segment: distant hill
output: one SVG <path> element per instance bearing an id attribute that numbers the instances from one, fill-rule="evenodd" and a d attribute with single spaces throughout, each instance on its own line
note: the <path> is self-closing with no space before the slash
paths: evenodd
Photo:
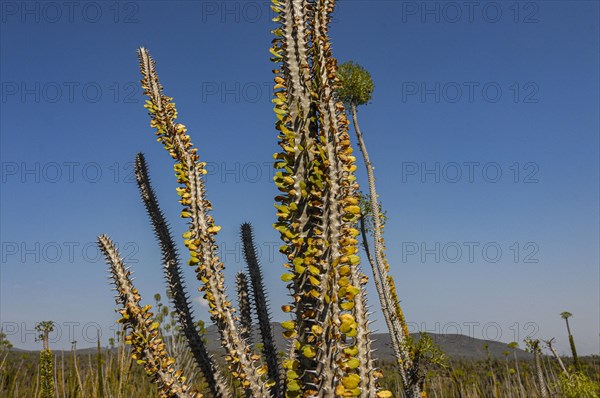
<path id="1" fill-rule="evenodd" d="M 512 350 L 508 349 L 507 344 L 502 342 L 479 339 L 459 334 L 440 334 L 428 333 L 431 338 L 440 346 L 449 358 L 481 359 L 485 359 L 487 355 L 484 349 L 484 344 L 488 344 L 488 348 L 493 358 L 504 358 L 503 352 L 509 350 L 512 358 Z M 372 334 L 374 341 L 371 348 L 376 349 L 376 356 L 379 360 L 386 361 L 394 361 L 394 355 L 389 334 L 385 333 Z M 216 326 L 212 325 L 207 328 L 206 333 L 209 351 L 215 352 L 219 352 L 220 348 L 218 331 Z M 282 334 L 283 328 L 277 323 L 272 323 L 276 344 L 279 350 L 286 350 L 287 343 Z M 524 350 L 516 349 L 518 359 L 533 359 L 532 355 Z M 260 340 L 257 329 L 253 334 L 255 342 Z M 420 334 L 413 334 L 412 337 L 418 340 Z"/>
<path id="2" fill-rule="evenodd" d="M 463 335 L 457 334 L 439 334 L 429 333 L 432 339 L 439 345 L 449 358 L 460 359 L 458 358 L 471 359 L 485 359 L 487 354 L 484 349 L 484 344 L 488 344 L 488 348 L 493 358 L 504 358 L 504 351 L 508 350 L 507 344 L 502 342 L 478 339 Z M 394 359 L 390 336 L 386 333 L 373 334 L 373 340 L 372 348 L 376 350 L 376 358 L 383 361 L 393 361 Z M 212 325 L 206 328 L 206 336 L 209 351 L 220 357 L 222 353 L 219 334 L 216 326 Z M 287 346 L 287 341 L 283 338 L 282 329 L 279 323 L 272 323 L 276 345 L 280 351 L 285 351 Z M 518 359 L 532 359 L 532 355 L 521 349 L 516 349 Z M 93 354 L 97 351 L 95 347 L 76 350 L 78 354 Z M 258 327 L 257 326 L 253 332 L 255 342 L 260 341 Z M 27 351 L 12 347 L 11 351 L 20 352 L 25 352 Z M 412 334 L 413 338 L 418 339 L 420 334 Z M 60 353 L 62 350 L 55 350 L 55 353 Z"/>

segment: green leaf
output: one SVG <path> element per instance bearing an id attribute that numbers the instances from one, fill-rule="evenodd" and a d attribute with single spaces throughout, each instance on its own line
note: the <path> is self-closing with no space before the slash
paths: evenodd
<path id="1" fill-rule="evenodd" d="M 285 321 L 281 323 L 281 327 L 286 330 L 294 330 L 295 326 L 295 322 L 293 321 Z"/>
<path id="2" fill-rule="evenodd" d="M 281 275 L 281 280 L 285 282 L 288 282 L 294 279 L 294 275 L 289 273 L 286 273 Z"/>
<path id="3" fill-rule="evenodd" d="M 353 358 L 346 362 L 346 366 L 347 366 L 351 369 L 355 369 L 359 367 L 360 365 L 360 360 L 356 358 Z"/>
<path id="4" fill-rule="evenodd" d="M 316 353 L 316 349 L 313 347 L 309 345 L 303 346 L 302 353 L 305 357 L 310 359 L 311 358 L 315 357 Z"/>

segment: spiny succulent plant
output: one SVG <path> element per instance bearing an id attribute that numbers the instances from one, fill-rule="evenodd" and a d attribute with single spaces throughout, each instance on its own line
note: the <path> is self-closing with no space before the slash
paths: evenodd
<path id="1" fill-rule="evenodd" d="M 236 286 L 237 290 L 238 306 L 240 314 L 240 325 L 242 338 L 247 341 L 249 345 L 252 345 L 252 313 L 248 283 L 246 275 L 242 272 L 236 273 Z"/>
<path id="2" fill-rule="evenodd" d="M 194 321 L 193 314 L 186 289 L 181 268 L 179 255 L 168 224 L 160 207 L 151 183 L 147 164 L 144 155 L 140 153 L 136 156 L 135 165 L 135 175 L 141 197 L 150 219 L 156 237 L 162 252 L 162 262 L 169 295 L 174 306 L 181 329 L 189 344 L 188 344 L 197 365 L 201 371 L 212 395 L 216 398 L 227 398 L 231 393 L 219 369 L 207 349 L 201 336 L 198 331 Z"/>
<path id="3" fill-rule="evenodd" d="M 252 227 L 248 222 L 241 225 L 241 236 L 243 247 L 243 253 L 245 261 L 247 265 L 247 272 L 250 277 L 252 296 L 258 321 L 259 329 L 263 345 L 263 353 L 265 362 L 268 368 L 268 377 L 272 382 L 271 391 L 273 397 L 280 397 L 283 390 L 282 381 L 282 369 L 279 361 L 271 324 L 271 319 L 266 290 L 264 286 L 262 273 L 255 246 Z"/>
<path id="4" fill-rule="evenodd" d="M 581 368 L 578 357 L 576 347 L 569 323 L 569 318 L 573 316 L 573 314 L 567 311 L 563 311 L 560 315 L 565 320 L 568 333 L 568 337 L 571 350 L 573 356 L 573 360 L 574 366 L 577 371 L 581 371 Z"/>
<path id="5" fill-rule="evenodd" d="M 38 341 L 42 340 L 43 348 L 40 354 L 40 393 L 42 398 L 54 398 L 55 394 L 54 389 L 54 356 L 49 346 L 49 334 L 54 331 L 55 325 L 53 321 L 43 321 L 36 324 L 35 329 L 39 334 L 36 339 Z"/>
<path id="6" fill-rule="evenodd" d="M 131 281 L 131 272 L 125 266 L 113 242 L 106 235 L 102 235 L 98 237 L 100 248 L 111 265 L 112 278 L 117 292 L 116 302 L 122 304 L 123 308 L 119 311 L 122 317 L 119 322 L 123 324 L 128 332 L 125 338 L 126 343 L 132 345 L 132 357 L 137 360 L 138 364 L 143 366 L 148 374 L 157 385 L 160 397 L 200 398 L 202 395 L 187 386 L 180 370 L 174 368 L 174 359 L 168 356 L 165 348 L 165 344 L 158 330 L 158 322 L 154 321 L 149 305 L 141 307 L 140 303 L 141 297 Z"/>
<path id="7" fill-rule="evenodd" d="M 389 273 L 389 265 L 386 254 L 385 242 L 383 235 L 385 216 L 380 208 L 375 182 L 374 167 L 369 157 L 364 138 L 358 123 L 357 107 L 367 103 L 371 100 L 374 84 L 368 71 L 361 66 L 351 61 L 341 65 L 338 75 L 342 83 L 336 90 L 335 94 L 349 109 L 360 150 L 365 164 L 367 175 L 369 194 L 361 196 L 361 220 L 360 225 L 362 234 L 363 244 L 374 275 L 374 280 L 386 324 L 389 330 L 393 349 L 398 362 L 400 375 L 407 395 L 416 397 L 421 395 L 420 385 L 423 379 L 423 371 L 416 366 L 415 359 L 419 355 L 415 350 L 404 316 L 397 293 L 393 277 Z M 374 240 L 374 257 L 370 251 L 368 245 L 367 230 L 372 233 Z"/>
<path id="8" fill-rule="evenodd" d="M 43 349 L 40 353 L 40 390 L 41 398 L 55 398 L 54 389 L 54 365 L 53 367 L 54 360 L 52 351 L 49 349 Z"/>
<path id="9" fill-rule="evenodd" d="M 277 1 L 274 8 L 279 24 L 271 52 L 279 68 L 275 72 L 275 110 L 278 120 L 276 124 L 282 151 L 275 155 L 277 163 L 276 183 L 282 194 L 275 199 L 279 202 L 277 228 L 285 244 L 280 250 L 287 256 L 290 273 L 282 275 L 292 292 L 293 302 L 289 309 L 296 313 L 292 320 L 284 323 L 289 338 L 293 338 L 295 347 L 284 366 L 287 370 L 288 393 L 291 385 L 299 395 L 374 396 L 378 387 L 371 360 L 370 338 L 368 334 L 365 296 L 360 291 L 367 279 L 358 271 L 357 222 L 359 211 L 355 167 L 347 129 L 348 124 L 342 103 L 336 101 L 333 94 L 338 82 L 336 75 L 336 60 L 332 57 L 328 34 L 328 26 L 334 2 Z"/>
<path id="10" fill-rule="evenodd" d="M 146 104 L 157 139 L 173 159 L 183 218 L 187 219 L 188 229 L 183 235 L 189 265 L 194 267 L 203 297 L 207 301 L 212 322 L 217 326 L 229 369 L 246 397 L 391 397 L 391 393 L 378 385 L 381 374 L 374 362 L 368 325 L 365 286 L 367 278 L 359 268 L 357 223 L 360 213 L 356 168 L 344 105 L 336 99 L 335 91 L 339 84 L 336 61 L 331 52 L 328 29 L 335 2 L 324 0 L 272 0 L 278 25 L 270 52 L 275 63 L 274 107 L 280 150 L 275 156 L 275 183 L 281 193 L 276 197 L 277 221 L 274 225 L 284 243 L 280 249 L 287 259 L 282 279 L 290 290 L 291 302 L 281 308 L 292 317 L 281 324 L 289 341 L 289 350 L 280 366 L 269 323 L 269 309 L 249 225 L 242 225 L 242 236 L 252 294 L 244 277 L 239 278 L 242 313 L 240 320 L 225 291 L 223 265 L 217 254 L 216 235 L 220 229 L 210 214 L 212 207 L 205 194 L 205 163 L 201 161 L 184 125 L 176 121 L 178 115 L 171 98 L 165 95 L 158 79 L 154 61 L 144 47 L 138 51 Z M 166 352 L 149 307 L 140 307 L 140 295 L 131 284 L 130 276 L 109 237 L 99 236 L 99 243 L 109 263 L 121 306 L 122 322 L 128 330 L 127 340 L 134 348 L 133 353 L 159 387 L 161 396 L 199 396 L 185 381 Z M 210 385 L 211 376 L 216 377 L 210 391 L 215 395 L 227 396 L 227 391 L 195 328 L 178 266 L 178 256 L 168 227 L 152 191 L 143 158 L 138 156 L 136 171 L 143 198 L 162 249 L 168 284 L 182 324 L 188 324 L 190 347 L 198 350 L 197 361 Z M 247 296 L 253 299 L 260 325 L 264 358 L 255 353 L 248 335 Z M 387 267 L 377 268 L 383 285 L 388 284 Z M 399 303 L 395 296 L 383 304 Z"/>

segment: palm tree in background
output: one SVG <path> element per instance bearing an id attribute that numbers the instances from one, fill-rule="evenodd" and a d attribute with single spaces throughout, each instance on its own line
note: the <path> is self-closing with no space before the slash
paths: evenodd
<path id="1" fill-rule="evenodd" d="M 568 337 L 573 357 L 575 370 L 579 371 L 580 370 L 580 366 L 577 353 L 576 351 L 576 347 L 574 341 L 573 335 L 572 335 L 568 319 L 573 316 L 573 314 L 567 311 L 565 311 L 560 314 L 563 319 L 565 320 L 568 333 Z"/>
<path id="2" fill-rule="evenodd" d="M 41 340 L 43 343 L 43 349 L 40 353 L 40 398 L 55 398 L 54 389 L 54 369 L 53 354 L 49 347 L 49 334 L 54 331 L 55 325 L 54 321 L 43 321 L 36 324 L 35 330 L 39 333 L 37 341 Z"/>
<path id="3" fill-rule="evenodd" d="M 38 333 L 38 341 L 42 340 L 43 346 L 43 350 L 49 350 L 49 334 L 54 331 L 55 325 L 54 321 L 43 321 L 36 324 L 35 329 Z"/>

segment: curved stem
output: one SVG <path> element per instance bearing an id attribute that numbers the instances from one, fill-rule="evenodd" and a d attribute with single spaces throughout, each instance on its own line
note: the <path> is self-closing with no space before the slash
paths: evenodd
<path id="1" fill-rule="evenodd" d="M 170 228 L 159 205 L 156 195 L 152 187 L 147 165 L 144 155 L 140 153 L 136 156 L 135 165 L 135 174 L 140 194 L 149 217 L 157 240 L 161 249 L 163 266 L 168 288 L 171 293 L 171 300 L 177 314 L 178 320 L 198 368 L 202 371 L 204 378 L 207 383 L 212 395 L 217 398 L 225 398 L 232 395 L 221 372 L 216 365 L 195 325 L 191 307 L 185 286 L 178 252 L 172 236 Z"/>
<path id="2" fill-rule="evenodd" d="M 144 366 L 146 372 L 157 385 L 160 398 L 201 398 L 202 395 L 185 384 L 181 371 L 174 368 L 174 360 L 166 355 L 165 344 L 158 328 L 158 322 L 154 321 L 153 314 L 149 311 L 152 306 L 141 307 L 140 303 L 141 297 L 131 281 L 131 272 L 126 268 L 120 255 L 114 244 L 107 235 L 100 235 L 98 239 L 99 246 L 110 266 L 111 274 L 117 293 L 116 301 L 123 307 L 119 311 L 122 316 L 119 322 L 124 324 L 126 329 L 130 331 L 125 337 L 127 343 L 132 345 L 131 356 Z"/>
<path id="3" fill-rule="evenodd" d="M 392 286 L 387 263 L 385 256 L 379 205 L 375 182 L 374 169 L 370 160 L 366 146 L 358 121 L 356 104 L 352 103 L 350 107 L 353 122 L 359 146 L 364 158 L 369 188 L 369 193 L 373 222 L 374 248 L 375 261 L 367 250 L 367 255 L 372 266 L 377 290 L 385 320 L 389 330 L 393 348 L 400 365 L 400 373 L 405 386 L 406 392 L 410 397 L 418 397 L 421 393 L 414 376 L 418 373 L 412 367 L 412 361 L 408 343 L 409 336 L 394 288 Z M 363 241 L 368 251 L 368 241 L 363 232 Z"/>

